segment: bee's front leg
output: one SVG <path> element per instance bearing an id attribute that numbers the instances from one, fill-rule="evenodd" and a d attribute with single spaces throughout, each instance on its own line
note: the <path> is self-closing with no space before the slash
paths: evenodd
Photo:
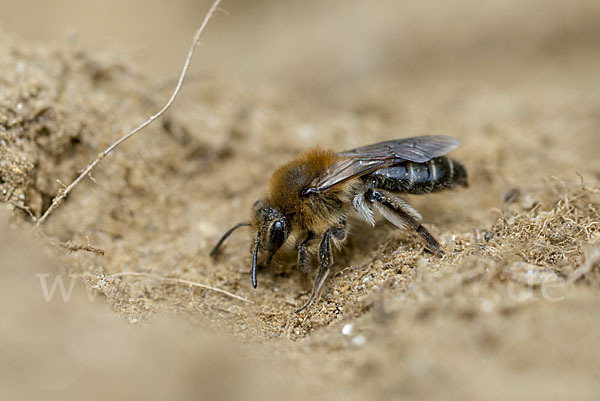
<path id="1" fill-rule="evenodd" d="M 309 231 L 306 238 L 298 247 L 298 255 L 297 264 L 303 274 L 307 274 L 310 266 L 309 259 L 307 253 L 307 247 L 310 240 L 314 237 L 314 233 Z"/>
<path id="2" fill-rule="evenodd" d="M 345 221 L 341 221 L 340 225 L 332 227 L 325 232 L 321 240 L 319 248 L 319 257 L 320 267 L 315 280 L 311 294 L 307 302 L 300 308 L 296 310 L 297 313 L 303 310 L 310 305 L 313 301 L 319 297 L 326 279 L 330 271 L 330 266 L 333 262 L 331 248 L 331 242 L 333 239 L 342 240 L 346 237 L 346 228 Z"/>

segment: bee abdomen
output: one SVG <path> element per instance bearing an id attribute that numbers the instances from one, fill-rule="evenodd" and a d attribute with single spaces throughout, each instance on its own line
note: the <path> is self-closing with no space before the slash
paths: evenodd
<path id="1" fill-rule="evenodd" d="M 468 186 L 466 169 L 463 165 L 456 161 L 446 157 L 438 157 L 424 163 L 405 162 L 389 167 L 378 170 L 363 177 L 363 180 L 370 186 L 374 188 L 383 189 L 393 192 L 416 194 L 421 194 L 440 191 L 457 186 Z"/>

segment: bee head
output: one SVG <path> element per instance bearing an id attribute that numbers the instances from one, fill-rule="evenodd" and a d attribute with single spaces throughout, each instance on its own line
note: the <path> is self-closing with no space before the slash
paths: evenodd
<path id="1" fill-rule="evenodd" d="M 253 205 L 251 225 L 257 229 L 257 235 L 254 247 L 252 261 L 252 282 L 255 289 L 257 285 L 256 273 L 258 253 L 259 249 L 267 254 L 266 265 L 268 266 L 273 256 L 276 252 L 283 244 L 289 235 L 290 231 L 290 225 L 288 220 L 279 211 L 264 200 L 259 200 Z"/>

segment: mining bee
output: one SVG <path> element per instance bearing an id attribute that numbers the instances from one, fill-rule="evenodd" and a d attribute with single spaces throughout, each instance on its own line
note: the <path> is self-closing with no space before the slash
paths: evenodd
<path id="1" fill-rule="evenodd" d="M 297 252 L 297 265 L 303 273 L 307 273 L 310 266 L 309 250 L 317 248 L 319 267 L 311 294 L 306 302 L 297 312 L 304 309 L 319 296 L 332 264 L 332 246 L 339 248 L 347 237 L 349 220 L 354 215 L 375 226 L 375 210 L 398 228 L 415 230 L 425 242 L 427 250 L 443 256 L 442 247 L 430 232 L 420 224 L 422 216 L 397 194 L 421 194 L 436 192 L 457 186 L 467 186 L 467 172 L 462 164 L 443 155 L 457 148 L 459 143 L 456 139 L 445 136 L 421 136 L 378 143 L 338 153 L 318 148 L 311 149 L 276 170 L 271 178 L 265 198 L 255 202 L 252 208 L 250 222 L 239 223 L 226 232 L 209 254 L 214 257 L 223 243 L 238 227 L 251 226 L 256 233 L 252 254 L 251 278 L 253 287 L 257 288 L 257 266 L 267 267 L 276 253 L 287 248 Z"/>

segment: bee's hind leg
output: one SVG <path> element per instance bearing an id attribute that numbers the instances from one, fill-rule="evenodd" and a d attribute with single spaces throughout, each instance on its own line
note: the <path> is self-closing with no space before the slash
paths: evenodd
<path id="1" fill-rule="evenodd" d="M 364 196 L 367 201 L 373 204 L 378 211 L 389 221 L 393 224 L 402 229 L 410 228 L 414 230 L 425 240 L 428 250 L 434 253 L 444 255 L 443 249 L 439 243 L 428 230 L 420 224 L 421 216 L 415 209 L 402 199 L 382 190 L 369 189 Z"/>
<path id="2" fill-rule="evenodd" d="M 346 238 L 346 228 L 345 221 L 342 221 L 339 226 L 332 227 L 325 232 L 321 240 L 319 248 L 319 259 L 320 265 L 313 287 L 311 295 L 305 304 L 300 308 L 296 310 L 296 314 L 308 307 L 313 301 L 319 297 L 326 279 L 330 271 L 330 267 L 333 262 L 331 247 L 331 241 L 336 240 L 340 241 Z"/>

